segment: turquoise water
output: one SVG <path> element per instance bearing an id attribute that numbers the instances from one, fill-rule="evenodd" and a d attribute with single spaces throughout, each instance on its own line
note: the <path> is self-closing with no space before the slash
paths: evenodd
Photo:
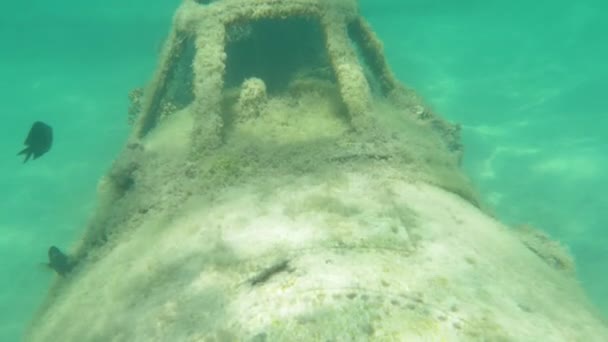
<path id="1" fill-rule="evenodd" d="M 608 72 L 608 50 L 605 43 L 608 25 L 601 13 L 608 13 L 608 6 L 601 1 L 553 2 L 551 7 L 524 2 L 450 1 L 395 1 L 363 0 L 363 12 L 385 43 L 388 60 L 401 80 L 418 90 L 440 114 L 463 125 L 466 150 L 465 168 L 488 202 L 492 203 L 498 216 L 509 224 L 534 224 L 569 246 L 576 257 L 580 280 L 603 312 L 608 314 L 608 276 L 602 276 L 608 256 L 608 216 L 600 208 L 608 208 L 604 192 L 608 188 L 606 127 L 608 123 L 604 91 Z M 2 90 L 1 156 L 0 256 L 2 261 L 0 284 L 0 341 L 15 341 L 42 297 L 54 275 L 39 265 L 46 260 L 47 247 L 52 244 L 67 248 L 80 234 L 92 208 L 97 181 L 116 156 L 129 131 L 127 123 L 128 92 L 146 81 L 154 68 L 158 47 L 167 31 L 178 0 L 122 2 L 111 0 L 99 4 L 72 0 L 63 2 L 31 1 L 21 4 L 3 4 L 0 13 L 0 39 L 3 43 L 0 59 L 0 75 L 5 85 Z M 16 157 L 31 123 L 39 119 L 53 125 L 56 137 L 52 152 L 38 160 L 24 164 Z"/>

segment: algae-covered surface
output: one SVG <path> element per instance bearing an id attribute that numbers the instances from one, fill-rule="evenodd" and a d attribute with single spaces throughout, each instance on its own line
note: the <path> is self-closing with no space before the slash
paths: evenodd
<path id="1" fill-rule="evenodd" d="M 415 340 L 422 339 L 467 340 L 583 340 L 608 335 L 608 330 L 592 310 L 573 275 L 570 255 L 532 228 L 518 235 L 488 216 L 461 169 L 457 129 L 428 110 L 413 92 L 402 87 L 400 97 L 374 95 L 362 120 L 356 120 L 344 102 L 343 89 L 348 87 L 323 73 L 305 73 L 294 76 L 282 91 L 270 92 L 261 78 L 247 78 L 240 86 L 226 87 L 217 102 L 219 124 L 214 146 L 199 146 L 197 120 L 209 120 L 195 102 L 160 112 L 144 136 L 134 135 L 99 185 L 99 202 L 95 214 L 73 254 L 78 263 L 74 272 L 54 285 L 29 330 L 28 340 L 118 340 L 131 341 L 170 340 L 215 341 L 314 340 Z"/>
<path id="2" fill-rule="evenodd" d="M 185 1 L 158 53 L 157 69 L 145 86 L 121 90 L 130 96 L 130 136 L 117 153 L 110 168 L 100 179 L 94 209 L 88 202 L 74 206 L 83 218 L 88 211 L 89 217 L 74 245 L 62 244 L 76 266 L 68 275 L 56 278 L 28 329 L 27 340 L 209 341 L 320 340 L 603 340 L 607 330 L 578 285 L 575 263 L 567 247 L 530 225 L 507 228 L 493 218 L 489 207 L 463 174 L 462 127 L 440 117 L 414 91 L 401 85 L 389 67 L 380 41 L 350 1 L 219 1 Z M 490 156 L 483 167 L 485 180 L 495 176 L 505 147 Z M 563 163 L 557 160 L 536 164 L 527 173 L 562 171 Z M 425 51 L 435 57 L 428 41 L 407 50 L 410 59 Z M 504 133 L 470 123 L 464 125 L 464 133 Z M 83 155 L 100 155 L 99 149 L 82 143 Z M 416 24 L 403 41 L 410 42 L 426 21 Z M 62 191 L 69 194 L 79 182 L 70 178 Z M 420 80 L 420 70 L 409 69 L 406 79 Z M 66 147 L 65 131 L 60 129 L 58 152 Z M 38 224 L 55 232 L 46 215 Z M 95 113 L 99 105 L 86 105 L 83 113 Z M 40 79 L 32 89 L 44 88 L 50 80 Z M 193 9 L 204 3 L 211 15 Z M 471 13 L 450 7 L 443 13 Z M 450 114 L 444 103 L 434 99 L 435 105 Z M 450 88 L 449 84 L 439 82 L 433 90 Z M 494 205 L 503 197 L 496 193 L 490 199 Z M 574 161 L 589 166 L 581 155 Z M 50 236 L 45 241 L 54 244 L 61 242 Z M 539 155 L 524 148 L 522 155 Z M 395 41 L 386 48 L 395 54 Z M 121 133 L 127 128 L 121 115 Z M 77 105 L 76 96 L 65 100 Z M 436 57 L 437 67 L 446 61 Z M 327 11 L 334 4 L 339 12 Z M 377 15 L 378 6 L 368 12 Z"/>

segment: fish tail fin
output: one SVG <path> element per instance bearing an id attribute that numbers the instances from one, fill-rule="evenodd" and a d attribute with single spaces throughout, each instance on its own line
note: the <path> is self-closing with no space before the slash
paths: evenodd
<path id="1" fill-rule="evenodd" d="M 24 163 L 28 161 L 31 155 L 31 154 L 28 147 L 26 147 L 17 154 L 17 156 L 21 155 L 25 155 L 25 158 L 23 162 Z"/>

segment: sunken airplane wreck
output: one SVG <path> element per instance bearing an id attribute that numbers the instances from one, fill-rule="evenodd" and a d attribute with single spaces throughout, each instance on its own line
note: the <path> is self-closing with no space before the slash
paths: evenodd
<path id="1" fill-rule="evenodd" d="M 486 211 L 459 166 L 462 148 L 458 127 L 437 116 L 417 95 L 394 77 L 382 51 L 382 44 L 360 13 L 356 0 L 183 0 L 160 56 L 158 68 L 143 93 L 130 138 L 98 186 L 98 205 L 83 235 L 68 255 L 79 263 L 66 277 L 58 277 L 24 337 L 27 342 L 70 341 L 193 341 L 608 341 L 608 329 L 589 305 L 573 272 L 570 256 L 549 239 L 532 232 L 525 243 L 522 234 L 506 227 Z"/>

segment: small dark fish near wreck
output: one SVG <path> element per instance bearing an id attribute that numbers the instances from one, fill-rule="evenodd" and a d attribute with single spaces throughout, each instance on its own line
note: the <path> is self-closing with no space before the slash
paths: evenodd
<path id="1" fill-rule="evenodd" d="M 52 145 L 53 139 L 53 132 L 52 128 L 48 125 L 40 121 L 36 121 L 32 126 L 26 139 L 24 143 L 27 147 L 21 151 L 16 155 L 25 155 L 24 163 L 28 161 L 32 155 L 35 160 L 49 151 Z"/>
<path id="2" fill-rule="evenodd" d="M 54 270 L 59 276 L 64 276 L 72 270 L 74 266 L 74 262 L 65 254 L 58 248 L 54 246 L 51 246 L 48 251 L 48 257 L 49 261 L 46 265 L 50 268 Z"/>

